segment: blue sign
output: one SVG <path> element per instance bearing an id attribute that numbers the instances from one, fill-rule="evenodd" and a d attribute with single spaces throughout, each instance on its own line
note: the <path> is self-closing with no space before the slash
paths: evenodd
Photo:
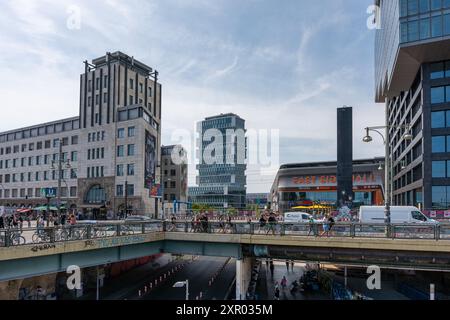
<path id="1" fill-rule="evenodd" d="M 55 188 L 41 188 L 41 196 L 47 198 L 52 198 L 56 197 L 57 191 L 57 189 Z"/>

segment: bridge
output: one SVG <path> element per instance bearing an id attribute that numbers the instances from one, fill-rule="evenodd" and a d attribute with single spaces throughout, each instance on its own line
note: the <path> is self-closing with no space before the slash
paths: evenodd
<path id="1" fill-rule="evenodd" d="M 133 259 L 160 253 L 186 254 L 237 258 L 237 291 L 242 293 L 249 282 L 253 258 L 284 259 L 320 263 L 329 263 L 350 266 L 364 266 L 375 265 L 385 268 L 450 271 L 450 225 L 389 225 L 345 224 L 337 223 L 330 235 L 320 236 L 320 224 L 278 224 L 272 228 L 262 228 L 256 223 L 233 223 L 230 227 L 218 222 L 211 222 L 200 225 L 193 225 L 189 222 L 147 222 L 127 224 L 89 224 L 63 228 L 23 229 L 21 233 L 17 230 L 0 230 L 0 281 L 5 281 L 65 271 L 68 266 L 75 265 L 83 268 Z"/>

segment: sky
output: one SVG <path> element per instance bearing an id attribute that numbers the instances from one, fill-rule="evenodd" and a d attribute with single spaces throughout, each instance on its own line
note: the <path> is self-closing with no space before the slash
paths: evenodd
<path id="1" fill-rule="evenodd" d="M 336 160 L 336 108 L 346 105 L 353 106 L 354 159 L 384 155 L 382 140 L 368 145 L 362 142 L 365 127 L 384 124 L 384 105 L 374 103 L 374 30 L 367 28 L 368 10 L 372 0 L 97 0 L 6 0 L 0 2 L 0 78 L 1 114 L 0 131 L 4 131 L 79 115 L 79 76 L 83 71 L 83 62 L 119 50 L 158 70 L 163 88 L 162 109 L 162 143 L 167 145 L 179 142 L 174 136 L 178 129 L 194 131 L 197 122 L 208 116 L 224 113 L 233 112 L 245 119 L 247 129 L 260 130 L 279 130 L 279 164 L 332 160 Z M 260 166 L 250 166 L 247 172 L 247 192 L 269 192 L 277 170 L 266 170 L 262 175 Z M 195 185 L 195 164 L 192 160 L 189 169 L 189 185 Z M 195 154 L 191 146 L 188 152 Z"/>

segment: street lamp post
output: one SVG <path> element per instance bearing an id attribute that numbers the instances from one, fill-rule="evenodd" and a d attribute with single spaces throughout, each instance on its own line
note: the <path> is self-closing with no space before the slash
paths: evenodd
<path id="1" fill-rule="evenodd" d="M 188 280 L 176 282 L 173 286 L 175 288 L 181 288 L 185 286 L 186 288 L 186 300 L 189 300 L 189 280 L 187 279 Z"/>
<path id="2" fill-rule="evenodd" d="M 403 140 L 410 141 L 414 138 L 413 137 L 410 131 L 410 124 L 395 126 L 389 125 L 383 126 L 369 127 L 365 128 L 366 132 L 366 136 L 363 138 L 363 142 L 369 143 L 373 141 L 373 139 L 370 135 L 370 131 L 378 133 L 382 138 L 385 145 L 385 185 L 384 189 L 385 197 L 385 222 L 388 226 L 391 222 L 391 218 L 390 207 L 392 201 L 391 196 L 392 192 L 391 187 L 391 181 L 393 177 L 392 162 L 392 158 L 390 155 L 390 147 L 389 130 L 392 128 L 401 128 L 406 130 L 406 132 L 403 136 Z M 378 130 L 383 130 L 381 129 L 385 129 L 385 136 Z"/>
<path id="3" fill-rule="evenodd" d="M 58 219 L 60 219 L 61 215 L 61 191 L 63 176 L 62 178 L 63 162 L 63 154 L 62 150 L 63 144 L 63 139 L 59 139 L 59 148 L 57 166 L 58 174 L 58 178 L 57 199 Z M 69 157 L 66 162 L 66 168 L 71 168 Z M 55 162 L 53 159 L 52 164 L 52 169 L 54 169 Z"/>

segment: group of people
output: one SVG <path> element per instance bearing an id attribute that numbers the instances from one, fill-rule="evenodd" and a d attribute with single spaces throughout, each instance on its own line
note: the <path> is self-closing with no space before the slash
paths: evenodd
<path id="1" fill-rule="evenodd" d="M 204 232 L 204 233 L 208 232 L 208 224 L 209 220 L 207 215 L 205 213 L 201 213 L 192 217 L 191 222 L 191 231 L 194 232 Z"/>
<path id="2" fill-rule="evenodd" d="M 265 229 L 267 229 L 266 234 L 269 234 L 270 232 L 274 235 L 276 231 L 276 225 L 278 221 L 276 214 L 274 212 L 270 212 L 266 211 L 261 216 L 259 220 L 260 229 L 263 233 Z"/>

